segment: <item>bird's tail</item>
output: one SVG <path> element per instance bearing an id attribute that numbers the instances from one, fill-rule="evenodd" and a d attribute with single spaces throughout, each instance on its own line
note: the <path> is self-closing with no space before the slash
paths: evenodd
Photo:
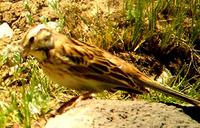
<path id="1" fill-rule="evenodd" d="M 134 78 L 138 77 L 136 78 L 138 79 L 134 79 L 134 82 L 137 84 L 141 84 L 139 85 L 143 84 L 143 86 L 150 88 L 154 90 L 156 90 L 160 92 L 165 93 L 167 95 L 171 95 L 169 96 L 175 97 L 183 101 L 187 102 L 196 106 L 200 107 L 200 101 L 194 99 L 185 94 L 179 92 L 163 85 L 153 80 L 152 80 L 146 76 L 141 73 L 141 75 L 133 76 Z"/>

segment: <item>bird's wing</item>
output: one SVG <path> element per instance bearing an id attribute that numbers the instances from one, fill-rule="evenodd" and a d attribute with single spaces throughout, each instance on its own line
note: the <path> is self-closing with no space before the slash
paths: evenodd
<path id="1" fill-rule="evenodd" d="M 94 46 L 87 45 L 75 40 L 70 40 L 74 43 L 72 44 L 64 44 L 63 47 L 63 51 L 59 53 L 62 54 L 60 57 L 65 57 L 60 59 L 65 62 L 61 62 L 71 66 L 67 66 L 68 71 L 73 75 L 80 76 L 86 79 L 90 79 L 98 81 L 102 81 L 102 83 L 106 83 L 112 85 L 113 89 L 116 89 L 123 90 L 136 93 L 140 93 L 147 92 L 147 90 L 142 86 L 140 86 L 136 85 L 130 76 L 122 70 L 120 68 L 118 65 L 112 62 L 108 59 L 106 58 L 104 54 L 106 51 L 101 50 L 98 48 Z"/>

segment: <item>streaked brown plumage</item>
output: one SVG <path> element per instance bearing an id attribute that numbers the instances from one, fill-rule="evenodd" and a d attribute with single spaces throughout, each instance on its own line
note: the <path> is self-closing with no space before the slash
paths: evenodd
<path id="1" fill-rule="evenodd" d="M 136 68 L 131 64 L 95 46 L 89 45 L 87 44 L 68 37 L 53 30 L 44 25 L 38 25 L 27 32 L 22 42 L 24 49 L 24 55 L 32 55 L 37 59 L 45 74 L 49 76 L 51 80 L 52 80 L 60 85 L 66 86 L 66 87 L 78 90 L 84 90 L 92 92 L 98 92 L 104 90 L 114 89 L 118 89 L 141 94 L 145 92 L 148 92 L 146 88 L 150 88 L 172 96 L 200 107 L 200 101 L 193 99 L 186 95 L 171 89 L 160 84 L 152 80 L 142 73 Z"/>

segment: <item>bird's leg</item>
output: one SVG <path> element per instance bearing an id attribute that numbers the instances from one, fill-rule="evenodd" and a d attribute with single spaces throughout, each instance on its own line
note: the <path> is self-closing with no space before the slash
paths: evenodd
<path id="1" fill-rule="evenodd" d="M 70 109 L 76 106 L 76 104 L 82 100 L 90 99 L 94 97 L 93 93 L 89 92 L 85 93 L 79 96 L 74 97 L 68 101 L 61 105 L 61 106 L 57 111 L 57 113 L 61 114 L 61 113 L 65 112 Z"/>

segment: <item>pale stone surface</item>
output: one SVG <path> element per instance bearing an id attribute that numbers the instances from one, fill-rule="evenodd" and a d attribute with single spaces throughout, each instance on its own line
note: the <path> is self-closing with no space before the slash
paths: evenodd
<path id="1" fill-rule="evenodd" d="M 7 23 L 4 23 L 0 25 L 0 38 L 7 37 L 12 38 L 13 34 L 13 30 L 11 28 Z"/>
<path id="2" fill-rule="evenodd" d="M 85 101 L 81 101 L 76 107 L 71 109 L 62 115 L 58 115 L 54 118 L 49 119 L 45 127 L 46 128 L 162 128 L 200 128 L 200 124 L 189 116 L 183 113 L 182 110 L 177 108 L 173 106 L 168 106 L 164 104 L 160 103 L 150 103 L 142 101 L 128 101 L 106 100 L 87 100 Z"/>

